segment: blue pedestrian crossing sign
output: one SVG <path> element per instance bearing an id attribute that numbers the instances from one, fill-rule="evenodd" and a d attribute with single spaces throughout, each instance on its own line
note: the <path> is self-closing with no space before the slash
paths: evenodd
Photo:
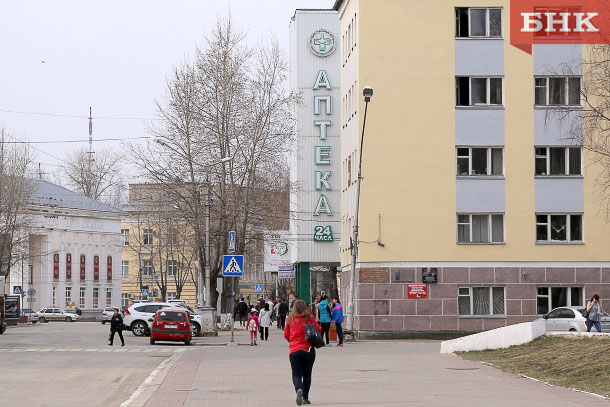
<path id="1" fill-rule="evenodd" d="M 263 291 L 263 285 L 261 284 L 256 284 L 255 287 L 255 292 L 260 293 L 258 292 L 262 293 Z"/>
<path id="2" fill-rule="evenodd" d="M 144 297 L 148 297 L 149 295 L 149 290 L 147 289 L 142 289 L 141 292 L 142 292 L 142 296 Z"/>
<path id="3" fill-rule="evenodd" d="M 236 238 L 235 231 L 230 231 L 229 233 L 228 252 L 231 253 L 235 253 L 236 249 Z"/>
<path id="4" fill-rule="evenodd" d="M 14 286 L 13 289 L 13 294 L 21 294 L 23 293 L 22 288 L 22 286 Z"/>
<path id="5" fill-rule="evenodd" d="M 230 277 L 235 277 L 243 276 L 244 260 L 244 255 L 223 255 L 223 276 Z"/>

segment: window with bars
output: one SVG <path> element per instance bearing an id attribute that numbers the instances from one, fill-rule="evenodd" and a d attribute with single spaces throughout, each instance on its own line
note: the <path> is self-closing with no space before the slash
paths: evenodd
<path id="1" fill-rule="evenodd" d="M 503 176 L 503 148 L 471 147 L 457 147 L 456 152 L 457 159 L 456 160 L 457 165 L 456 167 L 458 176 L 487 176 L 485 175 L 499 176 Z"/>
<path id="2" fill-rule="evenodd" d="M 536 214 L 536 242 L 546 242 L 551 243 L 555 242 L 564 243 L 574 242 L 579 243 L 583 241 L 583 214 Z"/>
<path id="3" fill-rule="evenodd" d="M 547 77 L 534 77 L 535 101 L 535 105 L 540 106 L 581 106 L 581 76 L 562 77 L 556 76 L 549 76 Z"/>
<path id="4" fill-rule="evenodd" d="M 578 176 L 582 175 L 582 147 L 535 147 L 535 175 L 540 176 Z"/>
<path id="5" fill-rule="evenodd" d="M 504 214 L 457 214 L 457 244 L 464 244 L 477 243 L 482 244 L 504 243 Z"/>
<path id="6" fill-rule="evenodd" d="M 504 287 L 460 287 L 458 290 L 458 315 L 463 316 L 482 316 L 505 315 L 505 291 Z"/>

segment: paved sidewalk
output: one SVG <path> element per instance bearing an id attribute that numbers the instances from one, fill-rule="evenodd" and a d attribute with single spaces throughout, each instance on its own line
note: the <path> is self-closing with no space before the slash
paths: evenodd
<path id="1" fill-rule="evenodd" d="M 496 407 L 521 405 L 526 406 L 609 406 L 608 402 L 593 396 L 546 385 L 508 374 L 475 362 L 465 361 L 453 355 L 439 355 L 439 341 L 390 341 L 351 343 L 342 348 L 323 348 L 318 350 L 310 396 L 313 405 L 336 406 L 457 406 L 492 405 Z M 168 406 L 208 407 L 243 406 L 296 406 L 291 379 L 287 343 L 274 327 L 268 342 L 259 342 L 259 346 L 212 346 L 194 347 L 178 356 L 175 363 L 147 403 L 147 407 Z M 246 332 L 241 331 L 235 334 L 239 343 L 250 343 Z M 224 333 L 210 341 L 220 344 L 230 338 Z"/>

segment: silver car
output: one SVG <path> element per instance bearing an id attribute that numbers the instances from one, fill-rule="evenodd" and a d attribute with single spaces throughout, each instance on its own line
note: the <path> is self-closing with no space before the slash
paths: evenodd
<path id="1" fill-rule="evenodd" d="M 24 309 L 20 312 L 22 312 L 23 317 L 27 317 L 29 322 L 33 324 L 36 324 L 39 320 L 38 313 L 32 309 Z"/>
<path id="2" fill-rule="evenodd" d="M 102 311 L 101 316 L 101 323 L 104 324 L 110 321 L 114 313 L 114 311 L 115 307 L 107 307 Z"/>
<path id="3" fill-rule="evenodd" d="M 76 321 L 80 318 L 77 314 L 68 312 L 62 309 L 58 308 L 51 307 L 42 309 L 38 312 L 39 322 L 43 323 L 51 321 L 62 321 L 71 322 Z"/>
<path id="4" fill-rule="evenodd" d="M 554 309 L 545 315 L 541 317 L 545 323 L 546 331 L 582 332 L 587 332 L 586 318 L 584 316 L 586 311 L 585 307 L 579 306 L 581 307 L 560 307 Z M 610 332 L 610 315 L 605 312 L 601 319 L 601 324 L 602 332 Z M 596 333 L 596 329 L 593 326 L 592 331 Z"/>

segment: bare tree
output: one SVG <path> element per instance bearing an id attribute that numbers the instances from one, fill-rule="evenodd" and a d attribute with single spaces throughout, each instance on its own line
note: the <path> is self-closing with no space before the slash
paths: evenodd
<path id="1" fill-rule="evenodd" d="M 236 231 L 238 253 L 245 253 L 250 232 L 266 215 L 265 191 L 275 188 L 287 172 L 287 154 L 293 135 L 293 122 L 292 109 L 297 98 L 286 90 L 287 68 L 286 59 L 277 41 L 273 39 L 254 48 L 247 47 L 244 33 L 236 29 L 229 20 L 219 20 L 197 53 L 195 63 L 185 62 L 174 68 L 168 80 L 165 99 L 157 104 L 160 122 L 149 129 L 157 142 L 132 148 L 136 163 L 152 181 L 163 185 L 169 199 L 174 201 L 185 220 L 189 221 L 198 247 L 197 254 L 201 269 L 208 263 L 211 268 L 211 282 L 212 304 L 216 301 L 216 278 L 221 271 L 222 255 L 226 252 L 228 230 Z M 205 256 L 203 233 L 203 192 L 212 192 L 213 249 L 209 259 Z"/>
<path id="2" fill-rule="evenodd" d="M 0 130 L 0 276 L 6 276 L 14 264 L 19 261 L 29 246 L 29 235 L 23 231 L 29 226 L 29 217 L 26 210 L 33 192 L 33 183 L 27 179 L 31 164 L 31 155 L 27 144 L 22 143 L 12 144 L 6 142 L 8 135 L 4 130 Z"/>
<path id="3" fill-rule="evenodd" d="M 109 149 L 99 149 L 91 159 L 88 152 L 85 147 L 71 152 L 66 155 L 65 164 L 61 165 L 59 178 L 66 179 L 69 187 L 77 191 L 90 198 L 103 201 L 110 204 L 119 204 L 124 195 L 123 158 L 116 151 Z"/>

